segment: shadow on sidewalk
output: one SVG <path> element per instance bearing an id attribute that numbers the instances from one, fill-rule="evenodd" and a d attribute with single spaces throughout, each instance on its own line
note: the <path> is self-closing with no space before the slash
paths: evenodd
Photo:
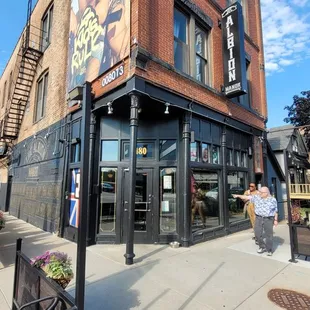
<path id="1" fill-rule="evenodd" d="M 136 267 L 121 271 L 99 280 L 92 282 L 89 281 L 90 276 L 86 278 L 85 299 L 85 309 L 100 310 L 104 309 L 115 310 L 125 310 L 135 308 L 140 309 L 141 302 L 139 291 L 133 288 L 137 282 L 147 274 L 160 260 L 158 259 L 147 265 L 149 268 L 142 268 Z M 152 303 L 152 304 L 165 295 L 170 290 L 166 288 Z M 72 287 L 68 292 L 73 296 L 75 296 L 75 287 Z"/>
<path id="2" fill-rule="evenodd" d="M 47 232 L 41 230 L 35 227 L 30 224 L 7 214 L 6 215 L 6 226 L 0 233 L 0 270 L 8 267 L 14 265 L 15 261 L 16 243 L 17 238 L 23 238 L 23 251 L 27 256 L 31 258 L 35 256 L 39 255 L 46 251 L 51 249 L 52 244 L 54 248 L 56 242 L 59 247 L 67 242 L 62 240 L 61 238 L 55 237 L 51 234 Z"/>
<path id="3" fill-rule="evenodd" d="M 273 239 L 273 250 L 276 251 L 278 247 L 279 247 L 284 244 L 285 240 L 282 238 L 278 236 L 274 236 Z"/>

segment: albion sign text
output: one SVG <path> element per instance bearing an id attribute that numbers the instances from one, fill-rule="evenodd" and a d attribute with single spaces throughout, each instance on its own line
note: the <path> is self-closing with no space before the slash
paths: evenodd
<path id="1" fill-rule="evenodd" d="M 230 98 L 242 95 L 247 93 L 246 68 L 246 64 L 244 46 L 244 33 L 242 12 L 242 8 L 240 4 L 236 2 L 225 10 L 222 15 L 222 26 L 223 48 L 224 70 L 224 87 L 225 95 Z"/>

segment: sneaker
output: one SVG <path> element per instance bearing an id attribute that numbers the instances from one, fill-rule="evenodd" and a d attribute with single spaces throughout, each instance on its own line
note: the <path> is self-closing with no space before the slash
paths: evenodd
<path id="1" fill-rule="evenodd" d="M 273 255 L 272 251 L 268 251 L 267 254 L 267 256 L 272 256 Z"/>
<path id="2" fill-rule="evenodd" d="M 267 250 L 263 248 L 259 248 L 257 251 L 257 253 L 261 254 L 265 252 Z"/>

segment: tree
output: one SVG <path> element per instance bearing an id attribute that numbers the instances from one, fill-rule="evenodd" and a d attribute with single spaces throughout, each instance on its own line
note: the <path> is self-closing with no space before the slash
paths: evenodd
<path id="1" fill-rule="evenodd" d="M 284 110 L 285 109 L 288 110 L 288 117 L 284 118 L 284 122 L 292 124 L 295 126 L 299 127 L 304 130 L 304 138 L 305 138 L 308 149 L 310 150 L 310 90 L 308 91 L 302 91 L 301 94 L 302 96 L 295 95 L 293 98 L 293 104 L 290 106 L 285 106 Z"/>

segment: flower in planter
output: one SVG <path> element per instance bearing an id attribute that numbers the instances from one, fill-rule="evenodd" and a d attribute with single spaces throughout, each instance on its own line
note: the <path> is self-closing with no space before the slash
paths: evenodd
<path id="1" fill-rule="evenodd" d="M 60 252 L 51 252 L 47 251 L 42 255 L 38 256 L 33 259 L 31 263 L 33 267 L 41 268 L 46 274 L 46 276 L 54 280 L 64 288 L 66 287 L 74 276 L 72 268 L 72 264 L 71 260 L 66 253 Z"/>
<path id="2" fill-rule="evenodd" d="M 3 212 L 0 211 L 0 230 L 3 228 L 5 228 L 5 220 Z"/>

